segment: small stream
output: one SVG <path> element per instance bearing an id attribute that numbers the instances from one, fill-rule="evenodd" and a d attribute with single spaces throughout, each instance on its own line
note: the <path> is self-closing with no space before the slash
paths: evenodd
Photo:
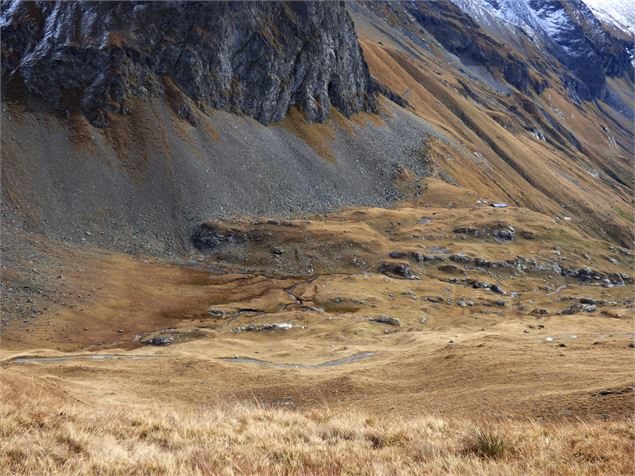
<path id="1" fill-rule="evenodd" d="M 127 355 L 105 354 L 97 354 L 93 355 L 79 355 L 63 356 L 41 357 L 32 356 L 18 357 L 4 361 L 3 364 L 16 364 L 20 365 L 42 363 L 63 363 L 69 361 L 87 360 L 92 361 L 123 360 L 142 360 L 155 359 L 160 357 L 145 355 Z M 375 352 L 363 352 L 339 359 L 313 364 L 299 364 L 277 363 L 259 359 L 246 357 L 224 357 L 220 359 L 227 362 L 238 363 L 254 364 L 273 368 L 294 368 L 299 369 L 303 368 L 310 369 L 339 366 L 367 359 L 374 356 Z"/>
<path id="2" fill-rule="evenodd" d="M 77 355 L 53 357 L 18 357 L 4 362 L 7 363 L 23 364 L 38 363 L 60 363 L 75 360 L 91 360 L 95 361 L 112 360 L 144 360 L 157 358 L 154 356 L 130 355 L 96 354 L 98 355 Z"/>
<path id="3" fill-rule="evenodd" d="M 375 352 L 362 352 L 364 353 L 355 354 L 351 356 L 339 359 L 324 362 L 316 364 L 300 364 L 278 363 L 268 361 L 254 358 L 244 357 L 226 357 L 220 359 L 222 360 L 234 363 L 243 363 L 252 364 L 275 368 L 283 368 L 310 369 L 339 366 L 370 358 L 374 356 Z"/>

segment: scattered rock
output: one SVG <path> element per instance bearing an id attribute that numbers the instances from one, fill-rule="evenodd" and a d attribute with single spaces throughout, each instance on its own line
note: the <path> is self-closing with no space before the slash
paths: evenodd
<path id="1" fill-rule="evenodd" d="M 171 335 L 166 335 L 162 336 L 157 336 L 141 340 L 141 344 L 156 346 L 166 346 L 172 344 L 175 340 L 175 336 Z"/>
<path id="2" fill-rule="evenodd" d="M 475 228 L 467 226 L 461 226 L 463 227 L 458 227 L 453 230 L 454 233 L 459 234 L 463 234 L 473 236 L 479 236 L 479 230 Z"/>
<path id="3" fill-rule="evenodd" d="M 588 267 L 584 267 L 576 270 L 572 270 L 563 268 L 561 270 L 561 275 L 567 277 L 572 277 L 583 283 L 589 283 L 593 281 L 603 282 L 609 286 L 615 285 L 619 286 L 623 286 L 632 282 L 632 277 L 627 274 L 621 273 L 611 273 L 607 274 L 593 270 Z"/>
<path id="4" fill-rule="evenodd" d="M 489 283 L 485 282 L 474 281 L 476 282 L 472 283 L 472 287 L 475 289 L 486 289 L 491 287 L 491 285 Z"/>
<path id="5" fill-rule="evenodd" d="M 560 343 L 559 342 L 558 347 L 565 348 L 568 346 L 564 343 Z"/>
<path id="6" fill-rule="evenodd" d="M 527 240 L 531 240 L 535 239 L 536 236 L 535 233 L 527 230 L 524 230 L 520 232 L 520 234 L 522 238 Z"/>
<path id="7" fill-rule="evenodd" d="M 455 255 L 448 256 L 450 260 L 456 263 L 467 264 L 471 263 L 472 259 L 468 256 L 464 254 L 455 254 Z"/>
<path id="8" fill-rule="evenodd" d="M 368 320 L 375 322 L 393 326 L 400 326 L 401 324 L 399 319 L 388 316 L 379 316 L 377 317 L 371 318 Z"/>
<path id="9" fill-rule="evenodd" d="M 570 315 L 579 313 L 584 312 L 594 312 L 596 309 L 596 305 L 590 304 L 583 304 L 577 303 L 568 307 L 561 312 L 561 315 Z"/>
<path id="10" fill-rule="evenodd" d="M 337 296 L 329 298 L 326 302 L 331 307 L 357 307 L 366 304 L 364 300 L 359 298 L 344 296 Z"/>
<path id="11" fill-rule="evenodd" d="M 308 306 L 307 308 L 306 306 L 306 310 L 320 313 L 321 314 L 325 313 L 325 309 L 321 307 L 312 306 Z"/>
<path id="12" fill-rule="evenodd" d="M 584 298 L 584 297 L 579 299 L 579 302 L 583 304 L 595 305 L 597 304 L 595 300 L 591 298 Z"/>
<path id="13" fill-rule="evenodd" d="M 623 315 L 621 314 L 608 311 L 603 311 L 602 310 L 601 315 L 609 318 L 619 319 L 623 318 Z"/>
<path id="14" fill-rule="evenodd" d="M 414 292 L 410 290 L 406 290 L 401 293 L 401 295 L 410 297 L 411 299 L 416 300 L 417 300 L 417 296 Z"/>
<path id="15" fill-rule="evenodd" d="M 412 273 L 409 263 L 399 262 L 385 262 L 380 265 L 379 270 L 380 273 L 404 279 L 417 279 Z"/>
<path id="16" fill-rule="evenodd" d="M 506 295 L 506 293 L 499 285 L 495 284 L 490 286 L 490 290 L 495 293 L 503 295 Z"/>
<path id="17" fill-rule="evenodd" d="M 543 308 L 535 308 L 531 313 L 531 315 L 536 316 L 543 316 L 548 315 L 550 314 L 548 310 Z"/>
<path id="18" fill-rule="evenodd" d="M 293 323 L 289 322 L 282 322 L 284 323 L 262 324 L 263 325 L 249 324 L 249 325 L 232 329 L 232 333 L 248 332 L 271 331 L 282 331 L 289 330 L 295 327 Z"/>
<path id="19" fill-rule="evenodd" d="M 410 255 L 414 258 L 417 263 L 421 263 L 425 261 L 427 261 L 425 256 L 418 252 L 411 252 Z"/>
<path id="20" fill-rule="evenodd" d="M 410 257 L 414 259 L 419 263 L 425 261 L 424 257 L 421 253 L 413 251 L 409 252 L 401 251 L 392 251 L 389 253 L 389 257 L 395 259 L 401 259 Z"/>
<path id="21" fill-rule="evenodd" d="M 210 317 L 222 319 L 226 317 L 226 313 L 222 310 L 218 309 L 209 309 L 208 312 L 208 314 Z"/>
<path id="22" fill-rule="evenodd" d="M 490 261 L 486 260 L 482 258 L 475 258 L 474 263 L 474 265 L 478 267 L 482 267 L 489 268 L 493 266 L 493 263 Z"/>
<path id="23" fill-rule="evenodd" d="M 515 229 L 511 226 L 507 226 L 509 227 L 494 230 L 493 233 L 494 237 L 500 240 L 509 241 L 510 241 L 514 240 L 515 236 Z"/>
<path id="24" fill-rule="evenodd" d="M 604 389 L 592 395 L 596 397 L 600 396 L 619 395 L 623 395 L 631 393 L 635 393 L 635 387 L 630 386 L 626 387 L 616 388 L 612 388 Z"/>

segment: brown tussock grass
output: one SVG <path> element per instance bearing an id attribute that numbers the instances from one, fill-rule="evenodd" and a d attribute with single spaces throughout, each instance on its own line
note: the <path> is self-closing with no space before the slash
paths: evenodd
<path id="1" fill-rule="evenodd" d="M 258 403 L 196 408 L 192 407 L 125 406 L 103 402 L 93 406 L 71 398 L 48 381 L 35 381 L 10 373 L 0 388 L 0 473 L 6 474 L 383 474 L 631 474 L 633 431 L 629 421 L 548 423 L 506 420 L 491 422 L 414 415 L 410 418 L 369 415 L 359 411 L 333 412 L 327 408 L 304 412 L 275 408 L 264 408 Z"/>

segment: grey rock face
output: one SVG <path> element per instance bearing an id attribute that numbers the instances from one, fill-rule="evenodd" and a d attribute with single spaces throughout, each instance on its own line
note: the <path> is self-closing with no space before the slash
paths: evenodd
<path id="1" fill-rule="evenodd" d="M 109 113 L 128 114 L 132 99 L 164 94 L 175 99 L 177 112 L 187 119 L 191 114 L 186 101 L 179 100 L 183 94 L 199 105 L 248 115 L 265 124 L 283 119 L 289 107 L 296 106 L 312 121 L 322 121 L 328 118 L 331 104 L 347 116 L 360 111 L 375 111 L 377 107 L 374 87 L 354 31 L 352 20 L 341 2 L 25 2 L 14 0 L 2 4 L 2 80 L 9 94 L 19 91 L 44 99 L 62 113 L 81 107 L 93 125 L 107 126 Z"/>

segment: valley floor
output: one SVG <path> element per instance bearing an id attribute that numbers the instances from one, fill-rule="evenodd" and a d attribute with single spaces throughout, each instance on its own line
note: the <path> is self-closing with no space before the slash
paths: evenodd
<path id="1" fill-rule="evenodd" d="M 446 474 L 629 474 L 633 467 L 633 345 L 632 252 L 609 243 L 585 237 L 575 226 L 525 209 L 476 206 L 426 208 L 404 205 L 391 209 L 354 209 L 296 220 L 220 221 L 204 225 L 197 234 L 201 254 L 179 263 L 54 242 L 20 231 L 3 238 L 4 256 L 0 364 L 2 410 L 0 414 L 0 472 L 11 474 L 211 474 Z"/>

